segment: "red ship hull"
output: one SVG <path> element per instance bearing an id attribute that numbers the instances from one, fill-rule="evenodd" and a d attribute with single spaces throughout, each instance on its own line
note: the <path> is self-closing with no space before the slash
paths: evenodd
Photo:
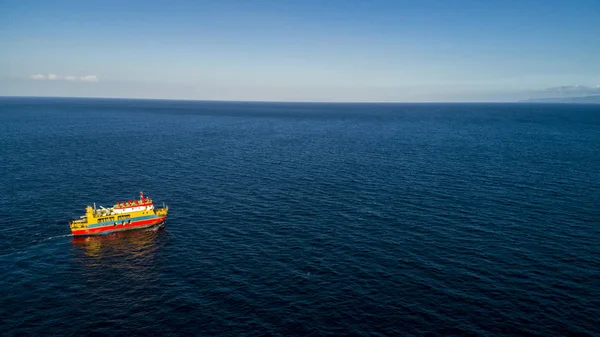
<path id="1" fill-rule="evenodd" d="M 150 219 L 146 219 L 138 221 L 132 221 L 131 223 L 117 224 L 111 225 L 92 228 L 80 229 L 76 230 L 72 230 L 72 236 L 82 236 L 103 235 L 123 231 L 133 230 L 147 228 L 164 224 L 166 216 L 162 217 L 158 217 Z"/>

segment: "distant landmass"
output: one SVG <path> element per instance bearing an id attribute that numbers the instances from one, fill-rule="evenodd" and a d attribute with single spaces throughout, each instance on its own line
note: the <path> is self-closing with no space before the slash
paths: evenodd
<path id="1" fill-rule="evenodd" d="M 593 95 L 595 96 L 572 97 L 566 97 L 544 98 L 531 99 L 520 101 L 523 102 L 529 102 L 552 103 L 566 103 L 589 104 L 600 104 L 600 95 Z"/>

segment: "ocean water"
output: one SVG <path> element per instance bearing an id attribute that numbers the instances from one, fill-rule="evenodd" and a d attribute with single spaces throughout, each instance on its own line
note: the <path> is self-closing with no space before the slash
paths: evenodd
<path id="1" fill-rule="evenodd" d="M 600 105 L 496 104 L 333 104 L 247 103 L 41 98 L 0 98 L 0 329 L 5 336 L 57 335 L 158 336 L 519 336 L 600 335 Z M 140 191 L 171 208 L 166 228 L 78 240 L 69 236 L 68 219 L 82 215 L 87 204 L 105 205 L 135 198 Z"/>

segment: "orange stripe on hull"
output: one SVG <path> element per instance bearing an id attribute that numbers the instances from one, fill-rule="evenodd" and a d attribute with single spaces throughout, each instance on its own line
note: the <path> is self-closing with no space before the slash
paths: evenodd
<path id="1" fill-rule="evenodd" d="M 72 230 L 72 234 L 75 236 L 79 236 L 98 235 L 111 233 L 113 232 L 131 230 L 145 228 L 160 224 L 165 221 L 166 217 L 160 217 L 151 219 L 134 222 L 130 224 L 118 225 L 114 226 L 112 225 L 99 227 L 88 229 L 84 229 Z"/>

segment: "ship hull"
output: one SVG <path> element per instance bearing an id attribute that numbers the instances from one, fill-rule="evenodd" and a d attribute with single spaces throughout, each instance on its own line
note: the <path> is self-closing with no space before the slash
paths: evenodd
<path id="1" fill-rule="evenodd" d="M 113 222 L 109 224 L 100 224 L 86 228 L 72 230 L 72 236 L 83 236 L 106 235 L 111 233 L 118 232 L 148 228 L 163 225 L 166 219 L 166 216 L 163 217 L 155 217 L 136 220 L 137 219 L 132 219 L 131 222 L 127 221 L 121 221 Z"/>

